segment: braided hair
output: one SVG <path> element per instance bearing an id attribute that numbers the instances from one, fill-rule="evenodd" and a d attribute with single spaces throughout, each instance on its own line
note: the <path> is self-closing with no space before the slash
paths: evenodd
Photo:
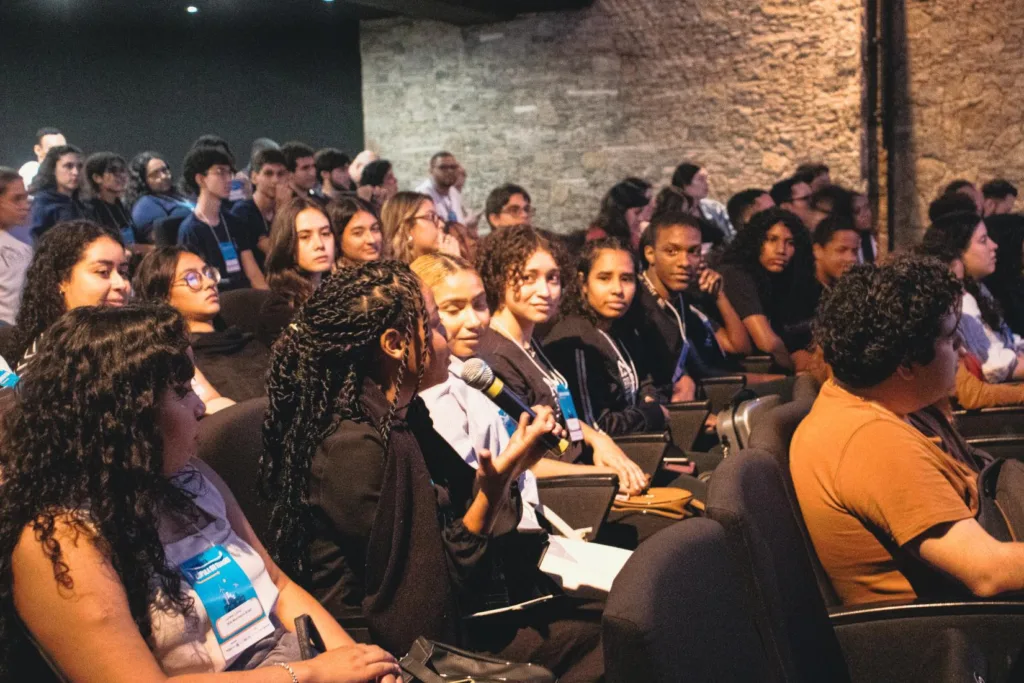
<path id="1" fill-rule="evenodd" d="M 407 338 L 406 353 L 396 383 L 400 387 L 410 352 L 419 352 L 417 388 L 427 362 L 426 309 L 419 280 L 403 262 L 375 261 L 342 270 L 326 279 L 305 303 L 274 346 L 268 382 L 269 406 L 263 429 L 264 451 L 260 461 L 260 484 L 262 493 L 272 504 L 268 544 L 278 563 L 292 576 L 308 577 L 308 553 L 311 512 L 308 501 L 311 462 L 319 447 L 343 420 L 372 424 L 361 403 L 363 383 L 380 364 L 380 337 L 389 329 L 397 330 Z M 387 446 L 391 426 L 397 407 L 397 399 L 376 428 Z"/>

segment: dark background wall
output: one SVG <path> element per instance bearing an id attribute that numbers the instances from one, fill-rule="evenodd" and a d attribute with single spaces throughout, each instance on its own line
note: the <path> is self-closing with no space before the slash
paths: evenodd
<path id="1" fill-rule="evenodd" d="M 363 134 L 358 23 L 354 21 L 305 21 L 290 25 L 179 24 L 155 20 L 149 25 L 88 22 L 32 24 L 0 20 L 0 164 L 16 167 L 31 158 L 34 132 L 42 125 L 55 125 L 86 152 L 114 150 L 128 158 L 147 148 L 166 154 L 176 175 L 190 143 L 202 133 L 215 133 L 227 139 L 241 166 L 246 164 L 252 139 L 267 135 L 280 143 L 297 138 L 317 148 L 332 145 L 353 153 L 362 149 Z"/>

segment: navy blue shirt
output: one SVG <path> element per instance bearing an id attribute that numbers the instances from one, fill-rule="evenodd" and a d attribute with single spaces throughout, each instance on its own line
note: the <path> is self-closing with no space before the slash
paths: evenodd
<path id="1" fill-rule="evenodd" d="M 77 194 L 73 197 L 62 194 L 52 189 L 38 190 L 34 195 L 30 218 L 31 231 L 34 238 L 38 239 L 47 231 L 57 223 L 65 221 L 81 219 L 92 219 L 93 215 L 86 206 L 78 199 Z"/>
<path id="2" fill-rule="evenodd" d="M 194 212 L 185 218 L 180 227 L 178 235 L 178 244 L 201 256 L 208 264 L 218 269 L 221 275 L 220 290 L 225 290 L 251 287 L 250 282 L 241 267 L 241 254 L 250 248 L 244 237 L 244 230 L 233 221 L 226 212 L 220 211 L 221 220 L 217 226 L 211 226 L 198 218 Z M 221 243 L 232 242 L 240 270 L 233 273 L 228 272 L 226 261 L 221 249 Z"/>
<path id="3" fill-rule="evenodd" d="M 115 200 L 115 204 L 108 204 L 99 197 L 95 197 L 88 203 L 96 222 L 119 232 L 125 245 L 129 246 L 141 240 L 136 233 L 135 225 L 130 214 L 120 199 Z"/>
<path id="4" fill-rule="evenodd" d="M 194 206 L 183 197 L 150 194 L 141 196 L 136 202 L 132 209 L 132 219 L 136 227 L 136 233 L 140 242 L 153 243 L 153 223 L 157 220 L 174 216 L 188 216 L 192 211 Z"/>
<path id="5" fill-rule="evenodd" d="M 240 231 L 244 232 L 244 240 L 249 246 L 260 269 L 265 270 L 264 266 L 266 255 L 259 249 L 258 242 L 260 237 L 269 236 L 270 226 L 253 199 L 235 202 L 229 209 L 229 217 L 232 221 L 231 227 L 238 225 Z"/>

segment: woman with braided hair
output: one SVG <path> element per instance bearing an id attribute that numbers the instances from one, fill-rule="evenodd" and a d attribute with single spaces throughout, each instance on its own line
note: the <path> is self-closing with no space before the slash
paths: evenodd
<path id="1" fill-rule="evenodd" d="M 602 675 L 598 612 L 584 613 L 566 598 L 474 621 L 471 629 L 462 627 L 462 617 L 496 606 L 487 599 L 503 592 L 511 603 L 540 595 L 539 544 L 517 533 L 519 497 L 511 482 L 542 456 L 541 436 L 556 429 L 552 411 L 542 408 L 531 423 L 525 416 L 499 458 L 481 450 L 478 471 L 465 463 L 434 429 L 418 391 L 446 380 L 449 349 L 432 295 L 403 263 L 380 260 L 344 269 L 327 279 L 298 312 L 277 343 L 268 383 L 270 404 L 264 427 L 265 452 L 260 464 L 262 488 L 272 502 L 270 544 L 280 564 L 301 580 L 336 618 L 365 615 L 374 642 L 394 653 L 404 653 L 419 635 L 550 667 L 564 681 L 594 681 Z"/>

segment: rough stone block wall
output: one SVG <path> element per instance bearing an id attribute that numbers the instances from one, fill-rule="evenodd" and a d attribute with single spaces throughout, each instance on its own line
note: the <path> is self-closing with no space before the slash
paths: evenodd
<path id="1" fill-rule="evenodd" d="M 1024 190 L 1024 13 L 1020 0 L 908 0 L 907 5 L 907 39 L 910 64 L 910 89 L 916 181 L 920 216 L 927 223 L 927 204 L 952 180 L 962 177 L 980 183 L 1003 176 Z"/>
<path id="2" fill-rule="evenodd" d="M 597 0 L 590 8 L 574 12 L 528 15 L 508 23 L 463 29 L 435 23 L 400 19 L 363 23 L 361 36 L 366 144 L 393 162 L 402 188 L 411 188 L 425 177 L 429 155 L 443 148 L 455 153 L 468 171 L 467 205 L 480 210 L 488 190 L 507 180 L 525 185 L 534 197 L 538 225 L 565 232 L 585 228 L 596 213 L 601 196 L 614 182 L 633 174 L 659 184 L 667 181 L 676 163 L 693 159 L 710 169 L 712 196 L 723 201 L 745 186 L 766 187 L 808 159 L 829 162 L 835 179 L 862 189 L 861 47 L 862 9 L 860 0 Z"/>

